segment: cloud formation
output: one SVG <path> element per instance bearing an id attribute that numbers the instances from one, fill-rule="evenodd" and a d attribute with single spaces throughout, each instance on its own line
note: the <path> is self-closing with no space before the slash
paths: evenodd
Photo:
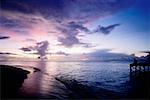
<path id="1" fill-rule="evenodd" d="M 82 20 L 86 21 L 93 18 L 99 17 L 103 17 L 117 12 L 125 8 L 126 8 L 133 3 L 133 0 L 119 1 L 121 0 L 85 0 L 87 1 L 81 0 L 45 0 L 43 3 L 43 0 L 21 0 L 21 3 L 19 0 L 17 1 L 3 0 L 1 8 L 7 10 L 11 10 L 27 14 L 35 14 L 38 12 L 42 14 L 45 18 L 50 18 L 48 19 L 54 18 L 58 21 L 66 20 Z"/>
<path id="2" fill-rule="evenodd" d="M 101 33 L 106 35 L 110 33 L 111 33 L 112 30 L 115 30 L 113 29 L 121 24 L 116 24 L 110 25 L 106 27 L 99 25 L 96 29 L 92 30 L 94 31 L 90 30 L 81 23 L 72 22 L 68 22 L 70 23 L 67 23 L 67 25 L 63 25 L 63 27 L 58 27 L 58 29 L 63 35 L 60 37 L 58 37 L 58 41 L 62 43 L 61 44 L 67 47 L 70 47 L 76 44 L 80 45 L 84 45 L 84 47 L 92 47 L 88 45 L 90 44 L 83 43 L 81 42 L 80 41 L 77 37 L 78 36 L 80 32 L 85 32 L 83 33 L 88 34 Z"/>
<path id="3" fill-rule="evenodd" d="M 48 48 L 49 43 L 47 42 L 49 41 L 41 41 L 43 42 L 38 42 L 35 48 L 40 56 L 40 58 L 45 57 L 46 56 L 46 52 Z"/>
<path id="4" fill-rule="evenodd" d="M 30 16 L 34 15 L 39 16 L 39 15 L 44 17 L 46 19 L 50 20 L 54 20 L 58 23 L 63 23 L 69 21 L 79 22 L 86 23 L 90 21 L 91 20 L 98 18 L 102 18 L 106 16 L 114 14 L 122 10 L 123 9 L 127 8 L 134 3 L 134 0 L 128 0 L 124 1 L 116 0 L 85 0 L 87 1 L 81 0 L 45 0 L 43 3 L 43 0 L 21 0 L 13 1 L 7 0 L 3 0 L 1 3 L 2 13 L 3 11 L 2 15 L 5 11 L 11 11 L 12 13 L 15 12 Z M 28 22 L 33 22 L 37 19 L 32 18 L 32 20 L 25 20 Z M 15 20 L 11 21 L 14 22 Z M 21 23 L 18 21 L 17 21 L 17 22 Z M 22 24 L 22 21 L 21 22 Z"/>
<path id="5" fill-rule="evenodd" d="M 16 55 L 18 54 L 7 52 L 0 52 L 0 55 Z"/>
<path id="6" fill-rule="evenodd" d="M 0 36 L 0 40 L 3 39 L 9 39 L 11 37 L 7 36 Z"/>
<path id="7" fill-rule="evenodd" d="M 86 55 L 89 60 L 98 60 L 107 61 L 111 60 L 109 61 L 114 60 L 119 60 L 117 61 L 124 60 L 130 60 L 133 58 L 131 57 L 133 56 L 122 53 L 118 53 L 110 52 L 113 50 L 109 49 L 99 49 L 101 50 L 96 50 L 93 52 L 86 54 L 82 54 L 85 55 Z"/>
<path id="8" fill-rule="evenodd" d="M 91 31 L 86 27 L 81 24 L 82 23 L 78 23 L 71 21 L 73 22 L 69 22 L 66 24 L 62 24 L 62 26 L 61 27 L 57 27 L 58 30 L 58 32 L 59 30 L 62 35 L 58 37 L 58 41 L 62 43 L 60 44 L 63 45 L 67 47 L 70 47 L 76 44 L 84 44 L 81 42 L 80 41 L 77 37 L 77 35 L 81 32 L 87 33 Z"/>
<path id="9" fill-rule="evenodd" d="M 25 52 L 37 51 L 36 52 L 38 53 L 35 53 L 39 55 L 39 58 L 45 58 L 47 53 L 46 52 L 48 48 L 49 42 L 47 41 L 43 41 L 36 43 L 35 46 L 23 47 L 19 49 Z"/>
<path id="10" fill-rule="evenodd" d="M 23 51 L 25 52 L 28 52 L 34 50 L 33 47 L 23 47 L 19 49 Z"/>
<path id="11" fill-rule="evenodd" d="M 116 0 L 67 0 L 45 0 L 43 3 L 43 0 L 11 0 L 2 0 L 1 5 L 1 10 L 2 14 L 0 16 L 0 23 L 2 23 L 2 28 L 1 26 L 0 31 L 4 32 L 10 35 L 10 36 L 16 34 L 20 36 L 33 37 L 38 40 L 38 39 L 48 37 L 56 37 L 57 41 L 60 44 L 66 47 L 71 47 L 75 45 L 79 45 L 83 46 L 87 45 L 86 43 L 82 43 L 78 36 L 82 33 L 87 34 L 89 33 L 100 32 L 104 34 L 108 34 L 117 26 L 119 26 L 117 24 L 106 27 L 101 26 L 94 30 L 94 32 L 89 29 L 86 25 L 88 23 L 99 18 L 103 18 L 110 15 L 117 13 L 133 4 L 134 0 L 128 0 L 124 1 Z M 26 47 L 22 49 L 25 50 L 29 51 Z M 41 39 L 44 40 L 46 39 Z"/>
<path id="12" fill-rule="evenodd" d="M 119 24 L 112 24 L 114 25 L 110 25 L 106 27 L 100 25 L 92 32 L 96 33 L 99 32 L 107 35 L 108 34 L 116 27 L 121 25 Z"/>
<path id="13" fill-rule="evenodd" d="M 36 42 L 36 40 L 29 38 L 28 38 L 24 41 L 35 42 Z"/>
<path id="14" fill-rule="evenodd" d="M 62 55 L 68 56 L 70 54 L 60 51 L 53 54 Z"/>

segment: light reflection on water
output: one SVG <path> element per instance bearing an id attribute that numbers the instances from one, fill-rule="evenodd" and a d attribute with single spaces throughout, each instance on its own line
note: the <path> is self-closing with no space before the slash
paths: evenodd
<path id="1" fill-rule="evenodd" d="M 63 85 L 56 80 L 55 81 L 55 77 L 63 77 L 71 79 L 75 79 L 83 84 L 94 85 L 94 86 L 103 88 L 119 92 L 123 92 L 127 91 L 127 87 L 124 87 L 124 84 L 129 81 L 129 69 L 128 64 L 130 63 L 125 62 L 121 63 L 117 62 L 48 62 L 44 61 L 40 60 L 42 61 L 26 62 L 0 62 L 0 64 L 17 65 L 28 66 L 32 66 L 40 69 L 42 71 L 34 73 L 30 73 L 28 76 L 28 79 L 25 80 L 22 87 L 21 86 L 21 91 L 22 91 L 24 95 L 33 96 L 33 97 L 38 95 L 43 96 L 41 95 L 48 96 L 52 94 L 55 94 L 56 97 L 59 94 L 64 94 L 64 97 L 67 92 L 66 88 Z"/>

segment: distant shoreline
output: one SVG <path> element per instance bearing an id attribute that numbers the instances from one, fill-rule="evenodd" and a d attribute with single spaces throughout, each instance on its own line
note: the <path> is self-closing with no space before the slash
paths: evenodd
<path id="1" fill-rule="evenodd" d="M 61 61 L 57 61 L 49 60 L 50 59 L 46 60 L 35 59 L 33 60 L 18 60 L 14 59 L 16 60 L 0 60 L 0 62 L 40 62 L 38 61 L 47 62 L 119 62 L 117 63 L 122 62 L 129 62 L 130 63 L 134 61 L 132 60 L 91 60 L 83 61 L 85 60 L 73 61 L 63 61 L 59 60 Z"/>

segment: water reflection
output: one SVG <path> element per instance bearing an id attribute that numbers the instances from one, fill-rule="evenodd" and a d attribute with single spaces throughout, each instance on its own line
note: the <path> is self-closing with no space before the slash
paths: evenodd
<path id="1" fill-rule="evenodd" d="M 35 72 L 31 73 L 28 75 L 28 79 L 26 79 L 21 89 L 21 92 L 24 92 L 21 94 L 27 95 L 25 96 L 35 97 L 40 96 L 38 97 L 42 96 L 46 96 L 46 92 L 47 94 L 49 90 L 50 91 L 52 87 L 50 87 L 49 84 L 52 84 L 53 84 L 53 81 L 50 82 L 51 79 L 50 76 L 47 75 L 42 72 L 45 72 L 45 67 L 46 69 L 47 63 L 45 61 L 41 60 L 35 63 L 37 64 L 35 66 L 41 70 L 40 72 Z M 46 83 L 50 83 L 48 84 Z"/>
<path id="2" fill-rule="evenodd" d="M 28 79 L 25 80 L 23 84 L 23 85 L 20 90 L 22 95 L 23 94 L 26 98 L 26 96 L 36 98 L 40 97 L 41 98 L 58 98 L 60 99 L 67 95 L 67 91 L 64 85 L 59 82 L 56 79 L 55 81 L 55 77 L 57 73 L 57 67 L 55 67 L 56 63 L 52 63 L 46 64 L 49 63 L 43 60 L 41 60 L 35 63 L 37 64 L 33 65 L 37 67 L 36 68 L 40 69 L 40 71 L 31 73 L 28 75 Z"/>
<path id="3" fill-rule="evenodd" d="M 62 84 L 56 80 L 55 81 L 55 77 L 63 77 L 66 79 L 74 79 L 78 81 L 78 82 L 82 82 L 83 86 L 84 84 L 88 84 L 90 86 L 95 86 L 98 88 L 102 88 L 115 91 L 118 92 L 126 93 L 128 92 L 129 70 L 128 63 L 108 62 L 47 62 L 43 60 L 39 60 L 39 61 L 26 62 L 22 61 L 10 62 L 4 62 L 4 64 L 16 65 L 20 65 L 24 67 L 29 66 L 31 66 L 40 69 L 41 71 L 34 72 L 29 74 L 28 77 L 29 78 L 25 80 L 21 89 L 20 88 L 21 93 L 25 96 L 34 97 L 43 97 L 45 98 L 50 97 L 55 98 L 59 98 L 67 96 L 68 91 L 63 84 Z"/>

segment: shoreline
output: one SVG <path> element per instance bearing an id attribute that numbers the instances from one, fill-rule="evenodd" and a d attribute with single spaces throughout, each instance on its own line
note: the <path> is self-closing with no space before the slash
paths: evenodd
<path id="1" fill-rule="evenodd" d="M 22 85 L 24 81 L 27 77 L 27 74 L 31 73 L 30 72 L 26 70 L 20 69 L 22 68 L 17 68 L 12 66 L 6 65 L 0 65 L 0 69 L 1 73 L 0 72 L 1 76 L 1 98 L 4 99 L 15 98 L 19 98 L 20 94 L 18 92 L 19 89 Z"/>
<path id="2" fill-rule="evenodd" d="M 139 99 L 137 98 L 144 99 L 148 99 L 150 96 L 150 90 L 148 90 L 150 82 L 149 76 L 150 78 L 150 72 L 146 72 L 148 73 L 142 73 L 137 76 L 131 78 L 133 79 L 127 84 L 125 85 L 131 85 L 132 87 L 128 94 L 124 95 L 122 95 L 122 93 L 117 92 L 102 88 L 98 88 L 94 86 L 90 86 L 83 84 L 77 80 L 73 79 L 69 79 L 64 77 L 60 77 L 54 76 L 53 78 L 60 83 L 64 85 L 67 89 L 67 90 L 71 91 L 71 94 L 68 94 L 67 97 L 68 97 L 67 99 L 93 99 L 125 99 L 123 98 L 132 99 Z M 19 89 L 22 85 L 28 74 L 31 73 L 20 66 L 16 67 L 18 66 L 3 65 L 0 65 L 1 77 L 1 93 L 2 99 L 5 98 L 3 99 L 15 98 L 28 99 L 28 95 L 27 97 L 22 96 L 18 91 Z M 33 67 L 29 67 L 33 69 L 33 75 L 35 72 L 39 74 L 45 74 L 43 73 L 39 73 L 40 69 Z M 32 97 L 34 98 L 32 99 L 37 98 L 41 99 L 45 97 L 41 97 L 37 96 L 38 97 Z M 51 98 L 50 96 L 49 98 Z M 63 98 L 65 99 L 67 98 Z M 29 98 L 30 100 L 30 97 Z"/>

